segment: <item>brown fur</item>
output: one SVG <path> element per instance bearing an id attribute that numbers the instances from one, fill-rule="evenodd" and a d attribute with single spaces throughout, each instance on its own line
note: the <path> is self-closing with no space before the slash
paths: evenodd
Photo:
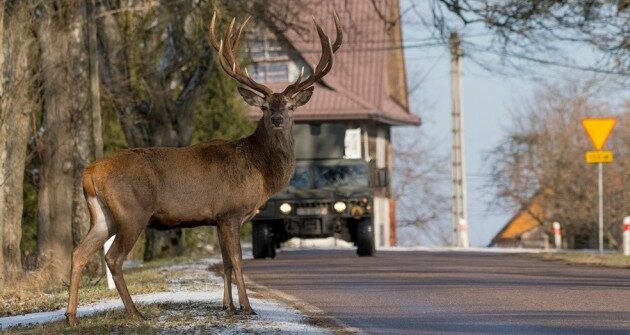
<path id="1" fill-rule="evenodd" d="M 90 257 L 99 250 L 105 240 L 113 235 L 117 235 L 106 259 L 128 313 L 137 318 L 142 318 L 131 299 L 122 275 L 122 263 L 143 229 L 148 226 L 159 229 L 167 229 L 205 225 L 217 225 L 225 268 L 224 308 L 231 312 L 235 311 L 231 296 L 231 271 L 235 271 L 240 303 L 246 313 L 254 313 L 250 305 L 245 291 L 241 270 L 240 228 L 270 196 L 287 185 L 294 168 L 295 160 L 291 131 L 292 122 L 277 130 L 268 119 L 275 113 L 288 113 L 279 106 L 274 106 L 274 111 L 265 113 L 253 134 L 248 137 L 233 141 L 216 140 L 182 148 L 140 148 L 123 150 L 107 158 L 95 162 L 84 170 L 83 186 L 86 199 L 95 198 L 103 209 L 107 224 L 106 230 L 95 227 L 98 208 L 88 201 L 91 219 L 91 231 L 73 253 L 70 298 L 66 315 L 70 324 L 76 323 L 76 317 L 78 282 L 82 268 Z"/>

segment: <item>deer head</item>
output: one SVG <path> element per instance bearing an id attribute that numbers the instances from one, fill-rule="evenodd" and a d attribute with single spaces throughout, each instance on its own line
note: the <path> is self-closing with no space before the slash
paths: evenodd
<path id="1" fill-rule="evenodd" d="M 304 79 L 304 67 L 295 82 L 288 86 L 280 93 L 273 92 L 270 88 L 253 80 L 248 73 L 246 68 L 243 72 L 237 65 L 237 59 L 236 55 L 243 30 L 251 17 L 247 18 L 240 26 L 235 29 L 235 19 L 233 19 L 223 39 L 218 42 L 215 33 L 216 12 L 212 18 L 210 32 L 210 42 L 219 55 L 219 62 L 224 71 L 243 85 L 237 89 L 245 101 L 252 106 L 259 107 L 263 113 L 262 122 L 267 130 L 291 130 L 287 125 L 293 125 L 293 112 L 299 107 L 307 103 L 310 99 L 314 89 L 313 85 L 327 74 L 333 66 L 333 53 L 338 50 L 342 42 L 342 31 L 338 16 L 335 11 L 333 15 L 336 29 L 336 41 L 331 45 L 330 40 L 316 20 L 313 18 L 322 47 L 322 55 L 318 63 L 314 68 L 310 77 Z"/>

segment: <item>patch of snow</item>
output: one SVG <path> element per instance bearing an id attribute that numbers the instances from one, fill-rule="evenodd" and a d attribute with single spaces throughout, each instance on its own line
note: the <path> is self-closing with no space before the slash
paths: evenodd
<path id="1" fill-rule="evenodd" d="M 187 303 L 203 303 L 201 308 L 207 313 L 209 305 L 220 306 L 222 302 L 223 292 L 223 279 L 207 269 L 211 266 L 220 263 L 220 259 L 204 259 L 194 263 L 166 266 L 156 269 L 156 271 L 176 271 L 185 274 L 169 284 L 173 292 L 162 292 L 138 295 L 134 295 L 133 299 L 136 304 L 151 304 L 166 303 L 170 304 Z M 308 324 L 307 318 L 298 311 L 279 302 L 273 300 L 254 298 L 250 298 L 251 304 L 259 315 L 251 316 L 238 316 L 238 322 L 228 322 L 228 316 L 223 314 L 216 317 L 227 319 L 225 326 L 215 331 L 221 334 L 239 334 L 246 333 L 269 334 L 331 334 L 328 330 Z M 53 311 L 41 312 L 0 318 L 0 330 L 4 330 L 10 327 L 31 325 L 65 320 L 65 308 Z M 100 313 L 111 310 L 123 309 L 124 305 L 120 299 L 113 299 L 80 306 L 77 312 L 78 318 Z M 158 323 L 165 323 L 170 316 L 179 312 L 170 310 L 166 315 L 153 316 Z M 187 330 L 190 325 L 183 324 L 172 330 L 176 333 Z M 190 316 L 195 320 L 190 320 L 196 324 L 205 322 L 204 317 Z M 238 303 L 238 291 L 233 284 L 233 300 Z M 184 290 L 192 286 L 195 290 Z"/>
<path id="2" fill-rule="evenodd" d="M 485 247 L 471 247 L 467 248 L 451 247 L 400 247 L 397 246 L 393 247 L 378 247 L 376 251 L 416 251 L 439 252 L 451 251 L 458 252 L 471 252 L 494 253 L 533 253 L 552 252 L 556 251 L 553 249 L 546 249 L 514 248 Z"/>
<path id="3" fill-rule="evenodd" d="M 415 247 L 409 247 L 394 246 L 390 247 L 377 247 L 377 251 L 415 251 L 438 252 L 445 252 L 449 251 L 458 252 L 472 252 L 495 253 L 531 253 L 556 252 L 556 249 L 541 249 L 519 248 L 509 248 L 487 247 L 471 247 L 467 248 L 451 247 L 427 247 L 423 246 Z M 345 250 L 353 250 L 355 249 L 341 246 L 328 246 L 330 247 L 316 246 L 318 247 L 301 248 L 285 247 L 277 251 L 280 252 L 287 252 L 311 249 L 312 250 L 330 250 L 334 251 Z"/>

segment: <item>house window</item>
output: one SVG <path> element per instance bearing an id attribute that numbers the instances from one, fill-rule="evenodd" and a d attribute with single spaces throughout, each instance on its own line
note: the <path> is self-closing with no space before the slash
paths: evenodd
<path id="1" fill-rule="evenodd" d="M 291 61 L 285 49 L 277 40 L 272 33 L 265 29 L 258 29 L 259 33 L 254 35 L 248 42 L 248 50 L 253 64 L 248 65 L 248 70 L 253 79 L 260 82 L 285 82 L 289 81 L 290 66 Z"/>

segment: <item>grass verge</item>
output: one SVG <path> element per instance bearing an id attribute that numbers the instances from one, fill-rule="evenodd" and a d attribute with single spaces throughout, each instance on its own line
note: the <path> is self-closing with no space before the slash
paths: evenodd
<path id="1" fill-rule="evenodd" d="M 28 272 L 23 277 L 11 284 L 0 287 L 0 316 L 20 315 L 26 313 L 55 310 L 66 307 L 68 294 L 68 283 L 50 284 L 49 279 L 41 272 Z M 161 260 L 150 262 L 124 270 L 124 276 L 130 292 L 136 294 L 170 291 L 169 284 L 171 278 L 177 277 L 178 273 L 171 271 L 155 271 L 159 268 L 167 265 L 178 264 L 189 260 L 177 259 Z M 83 276 L 79 291 L 79 304 L 82 304 L 119 297 L 117 290 L 108 290 L 105 277 L 103 276 L 90 278 Z"/>
<path id="2" fill-rule="evenodd" d="M 540 259 L 548 261 L 555 261 L 562 262 L 566 264 L 577 264 L 584 265 L 601 266 L 615 268 L 630 268 L 630 257 L 619 254 L 603 254 L 580 252 L 556 252 L 552 253 L 524 254 L 521 256 L 531 258 Z"/>
<path id="3" fill-rule="evenodd" d="M 206 303 L 197 302 L 180 304 L 164 303 L 145 305 L 138 305 L 139 311 L 150 319 L 143 321 L 132 320 L 125 315 L 123 310 L 114 310 L 89 316 L 80 317 L 78 326 L 68 327 L 65 321 L 42 324 L 26 328 L 9 328 L 5 334 L 23 335 L 30 334 L 38 335 L 61 334 L 178 334 L 186 333 L 195 334 L 212 334 L 234 328 L 238 324 L 242 324 L 251 317 L 242 315 L 227 317 L 218 302 L 214 303 Z"/>

